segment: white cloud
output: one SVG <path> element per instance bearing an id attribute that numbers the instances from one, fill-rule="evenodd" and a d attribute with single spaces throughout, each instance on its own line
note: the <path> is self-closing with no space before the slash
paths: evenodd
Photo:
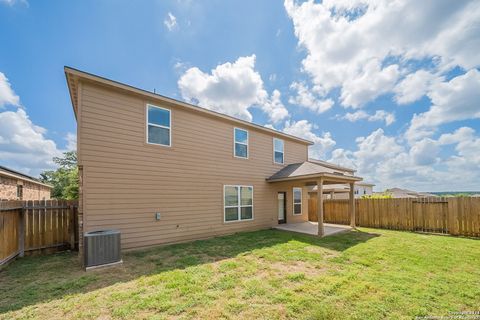
<path id="1" fill-rule="evenodd" d="M 455 132 L 451 133 L 442 134 L 439 138 L 438 140 L 439 144 L 444 145 L 454 144 L 459 143 L 463 141 L 472 140 L 474 137 L 475 132 L 472 128 L 466 127 L 462 127 L 458 129 Z"/>
<path id="2" fill-rule="evenodd" d="M 377 129 L 366 137 L 359 137 L 356 141 L 357 145 L 354 151 L 342 149 L 337 149 L 332 152 L 332 157 L 329 161 L 342 165 L 352 167 L 357 169 L 357 175 L 361 176 L 366 181 L 375 183 L 379 189 L 396 186 L 401 186 L 405 179 L 411 178 L 412 174 L 409 170 L 411 167 L 409 156 L 404 147 L 400 145 L 396 139 L 385 135 L 383 129 Z"/>
<path id="3" fill-rule="evenodd" d="M 318 3 L 311 0 L 298 4 L 293 0 L 285 0 L 286 10 L 293 23 L 295 34 L 301 47 L 306 49 L 306 56 L 302 63 L 304 71 L 310 75 L 314 87 L 318 87 L 325 97 L 334 89 L 339 88 L 341 92 L 340 101 L 346 107 L 359 107 L 381 95 L 393 90 L 398 80 L 417 70 L 409 70 L 409 63 L 430 59 L 437 71 L 444 72 L 456 66 L 468 70 L 480 64 L 480 56 L 478 52 L 480 45 L 480 4 L 476 1 L 424 1 L 406 0 L 390 1 L 386 0 L 345 2 L 328 0 Z M 402 104 L 417 98 L 426 89 L 409 86 L 410 79 L 398 88 L 398 98 Z"/>
<path id="4" fill-rule="evenodd" d="M 395 122 L 395 115 L 392 113 L 388 112 L 384 110 L 378 110 L 373 114 L 372 115 L 362 110 L 358 110 L 358 111 L 351 113 L 347 113 L 343 116 L 337 116 L 338 119 L 343 119 L 347 120 L 351 122 L 355 122 L 360 120 L 364 120 L 364 119 L 372 122 L 375 121 L 384 121 L 386 125 L 387 126 L 388 126 L 394 122 Z"/>
<path id="5" fill-rule="evenodd" d="M 0 108 L 1 108 L 8 104 L 16 106 L 19 106 L 20 102 L 20 100 L 18 96 L 14 93 L 13 89 L 12 89 L 7 77 L 1 72 L 0 73 Z"/>
<path id="6" fill-rule="evenodd" d="M 164 21 L 164 23 L 168 30 L 171 31 L 177 26 L 177 21 L 175 16 L 170 12 L 168 12 L 167 16 Z"/>
<path id="7" fill-rule="evenodd" d="M 346 79 L 343 83 L 341 97 L 342 105 L 351 107 L 358 108 L 377 97 L 392 90 L 399 76 L 399 67 L 395 64 L 382 69 L 379 60 L 372 60 L 365 63 L 361 74 L 353 78 Z"/>
<path id="8" fill-rule="evenodd" d="M 383 129 L 378 129 L 369 135 L 370 136 L 357 138 L 358 149 L 354 154 L 357 160 L 357 166 L 363 169 L 362 171 L 374 172 L 379 169 L 379 165 L 381 165 L 384 158 L 394 158 L 400 153 L 404 151 L 404 148 L 392 137 L 385 136 Z"/>
<path id="9" fill-rule="evenodd" d="M 384 110 L 377 110 L 374 115 L 369 116 L 368 120 L 371 121 L 385 121 L 386 126 L 388 126 L 395 122 L 395 115 Z"/>
<path id="10" fill-rule="evenodd" d="M 174 69 L 176 73 L 181 73 L 185 72 L 187 68 L 188 68 L 187 63 L 181 61 L 177 61 L 173 66 Z"/>
<path id="11" fill-rule="evenodd" d="M 272 93 L 271 98 L 264 102 L 261 107 L 264 112 L 268 115 L 270 120 L 274 123 L 278 123 L 283 120 L 289 118 L 289 113 L 283 104 L 281 100 L 281 92 L 275 89 Z"/>
<path id="12" fill-rule="evenodd" d="M 66 146 L 66 150 L 69 151 L 76 151 L 77 147 L 77 138 L 76 134 L 69 132 L 68 132 L 65 138 L 66 142 L 67 142 Z"/>
<path id="13" fill-rule="evenodd" d="M 441 135 L 438 140 L 427 138 L 414 142 L 410 148 L 403 146 L 397 138 L 385 135 L 382 129 L 376 130 L 366 137 L 360 137 L 356 140 L 357 144 L 355 150 L 336 149 L 331 152 L 332 156 L 329 161 L 358 169 L 357 174 L 366 180 L 375 183 L 380 190 L 393 187 L 402 187 L 416 189 L 420 191 L 439 191 L 472 190 L 478 189 L 478 182 L 480 178 L 480 139 L 472 128 L 462 127 L 453 132 Z M 447 156 L 441 152 L 443 147 L 448 144 L 455 144 L 455 154 Z M 453 178 L 462 177 L 461 181 Z"/>
<path id="14" fill-rule="evenodd" d="M 436 83 L 431 86 L 430 90 L 427 94 L 432 103 L 430 109 L 426 112 L 419 114 L 415 114 L 405 135 L 409 141 L 414 141 L 432 135 L 435 131 L 437 126 L 447 123 L 462 120 L 480 118 L 480 72 L 474 69 L 463 75 L 458 76 L 447 82 Z"/>
<path id="15" fill-rule="evenodd" d="M 480 176 L 478 168 L 480 167 L 480 138 L 475 135 L 475 130 L 469 127 L 462 127 L 451 133 L 442 134 L 438 140 L 438 145 L 449 145 L 454 144 L 458 155 L 454 155 L 447 159 L 447 164 L 458 171 L 458 176 L 462 176 L 469 180 L 476 179 L 477 183 L 478 183 Z"/>
<path id="16" fill-rule="evenodd" d="M 476 136 L 459 142 L 455 148 L 459 155 L 452 157 L 451 162 L 449 162 L 451 166 L 457 166 L 465 173 L 460 176 L 467 176 L 466 179 L 470 180 L 475 182 L 478 188 L 479 175 L 480 176 L 478 168 L 480 167 L 480 138 Z"/>
<path id="17" fill-rule="evenodd" d="M 46 169 L 51 169 L 55 166 L 52 161 L 52 157 L 61 155 L 61 151 L 57 147 L 54 141 L 46 138 L 46 129 L 36 125 L 30 120 L 26 112 L 23 108 L 16 108 L 16 111 L 8 111 L 0 112 L 0 159 L 2 164 L 32 175 L 37 175 L 42 171 Z M 0 108 L 6 105 L 20 107 L 20 99 L 14 92 L 8 80 L 3 73 L 0 72 Z M 72 145 L 74 135 L 68 134 L 66 138 L 69 146 Z"/>
<path id="18" fill-rule="evenodd" d="M 23 109 L 17 109 L 16 113 L 12 111 L 7 111 L 0 113 L 0 158 L 4 164 L 11 167 L 33 175 L 37 175 L 42 171 L 46 169 L 50 169 L 54 167 L 52 160 L 52 156 L 60 156 L 61 152 L 57 147 L 54 141 L 45 137 L 46 131 L 47 130 L 34 124 Z"/>
<path id="19" fill-rule="evenodd" d="M 254 69 L 255 63 L 255 55 L 239 58 L 233 63 L 229 62 L 219 65 L 209 73 L 205 73 L 196 67 L 188 69 L 181 77 L 178 82 L 183 98 L 193 103 L 197 102 L 200 106 L 241 118 L 250 121 L 252 120 L 252 116 L 248 110 L 252 105 L 257 104 L 267 99 L 268 95 L 263 86 L 263 82 L 259 73 Z"/>
<path id="20" fill-rule="evenodd" d="M 363 119 L 367 119 L 369 118 L 369 114 L 366 112 L 362 110 L 358 110 L 358 111 L 351 113 L 347 113 L 343 116 L 337 116 L 338 119 L 343 119 L 347 120 L 351 122 L 355 122 Z"/>
<path id="21" fill-rule="evenodd" d="M 396 86 L 394 90 L 396 94 L 395 97 L 396 102 L 400 104 L 406 104 L 411 103 L 416 101 L 425 95 L 433 83 L 436 82 L 443 81 L 443 77 L 439 77 L 426 70 L 419 70 L 415 72 L 408 75 Z"/>
<path id="22" fill-rule="evenodd" d="M 415 143 L 411 148 L 409 153 L 414 164 L 419 165 L 431 165 L 437 162 L 438 159 L 437 156 L 440 150 L 436 142 L 429 138 L 425 138 Z"/>
<path id="23" fill-rule="evenodd" d="M 290 87 L 291 89 L 296 91 L 296 96 L 290 97 L 289 99 L 289 103 L 292 104 L 307 108 L 318 114 L 322 113 L 328 110 L 333 106 L 334 102 L 332 99 L 328 99 L 322 100 L 315 96 L 313 91 L 306 87 L 304 83 L 297 82 L 293 82 Z"/>
<path id="24" fill-rule="evenodd" d="M 278 130 L 278 129 L 273 126 L 275 125 L 270 124 L 265 124 L 264 127 L 271 129 L 279 131 Z"/>
<path id="25" fill-rule="evenodd" d="M 343 166 L 347 168 L 352 168 L 356 169 L 358 166 L 356 162 L 352 151 L 343 149 L 344 148 L 337 148 L 331 152 L 331 158 L 329 161 L 336 164 Z"/>
<path id="26" fill-rule="evenodd" d="M 29 5 L 28 1 L 26 0 L 0 0 L 0 3 L 7 4 L 5 5 L 12 6 L 18 3 L 21 3 L 28 7 Z"/>
<path id="27" fill-rule="evenodd" d="M 238 58 L 233 64 L 229 62 L 219 65 L 208 74 L 195 67 L 189 69 L 179 78 L 178 85 L 184 99 L 192 103 L 197 104 L 205 108 L 228 114 L 248 121 L 252 121 L 252 116 L 249 110 L 252 107 L 260 107 L 263 111 L 267 113 L 271 121 L 276 123 L 289 117 L 288 112 L 282 103 L 280 98 L 281 94 L 278 90 L 274 90 L 270 98 L 264 87 L 264 84 L 260 74 L 255 69 L 255 55 Z"/>
<path id="28" fill-rule="evenodd" d="M 323 159 L 330 150 L 334 147 L 336 143 L 333 139 L 330 132 L 323 132 L 320 136 L 313 132 L 313 130 L 318 128 L 306 120 L 301 120 L 296 122 L 294 121 L 286 121 L 283 131 L 288 134 L 294 135 L 311 141 L 315 143 L 314 145 L 309 148 L 309 155 L 314 158 Z"/>

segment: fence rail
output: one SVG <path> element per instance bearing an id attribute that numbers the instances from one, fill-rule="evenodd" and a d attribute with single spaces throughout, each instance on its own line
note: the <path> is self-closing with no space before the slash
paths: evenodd
<path id="1" fill-rule="evenodd" d="M 409 199 L 356 199 L 356 225 L 366 227 L 447 234 L 476 237 L 480 237 L 480 198 L 466 197 L 437 197 L 433 198 Z M 340 224 L 350 224 L 349 209 L 349 200 L 324 200 L 324 222 Z M 317 203 L 315 198 L 309 198 L 309 220 L 317 221 L 316 208 Z"/>
<path id="2" fill-rule="evenodd" d="M 39 252 L 48 252 L 66 249 L 75 249 L 78 243 L 77 222 L 77 201 L 57 200 L 45 200 L 41 201 L 0 201 L 0 266 L 17 256 L 22 256 L 25 254 L 33 254 Z"/>

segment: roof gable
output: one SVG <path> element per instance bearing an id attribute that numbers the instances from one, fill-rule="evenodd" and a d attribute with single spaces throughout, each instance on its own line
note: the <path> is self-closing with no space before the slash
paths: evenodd
<path id="1" fill-rule="evenodd" d="M 278 181 L 312 176 L 317 175 L 334 176 L 338 176 L 338 180 L 346 179 L 358 181 L 362 181 L 362 178 L 351 175 L 344 174 L 343 172 L 338 172 L 330 168 L 326 167 L 314 162 L 308 161 L 304 161 L 306 162 L 291 164 L 286 166 L 267 179 L 267 181 Z"/>
<path id="2" fill-rule="evenodd" d="M 78 107 L 78 84 L 82 81 L 86 81 L 112 87 L 155 100 L 164 102 L 181 108 L 185 108 L 194 112 L 199 112 L 203 113 L 239 124 L 254 129 L 270 133 L 276 136 L 296 141 L 308 145 L 313 145 L 313 142 L 299 137 L 284 133 L 280 131 L 268 128 L 258 124 L 236 118 L 231 116 L 194 105 L 168 97 L 151 92 L 119 82 L 65 66 L 64 68 L 75 117 L 77 117 Z"/>

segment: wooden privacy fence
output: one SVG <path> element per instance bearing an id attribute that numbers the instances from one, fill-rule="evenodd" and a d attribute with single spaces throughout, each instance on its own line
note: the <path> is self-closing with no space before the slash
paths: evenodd
<path id="1" fill-rule="evenodd" d="M 21 256 L 38 252 L 44 253 L 66 249 L 75 249 L 78 243 L 77 212 L 77 201 L 57 200 L 41 200 L 37 201 L 0 201 L 0 266 L 17 256 Z"/>
<path id="2" fill-rule="evenodd" d="M 356 225 L 366 227 L 426 232 L 476 237 L 480 237 L 480 198 L 470 197 L 433 197 L 435 198 L 403 199 L 356 199 Z M 348 200 L 324 200 L 324 223 L 350 224 L 349 205 Z M 309 201 L 309 220 L 317 221 L 316 209 L 317 201 L 312 197 Z"/>

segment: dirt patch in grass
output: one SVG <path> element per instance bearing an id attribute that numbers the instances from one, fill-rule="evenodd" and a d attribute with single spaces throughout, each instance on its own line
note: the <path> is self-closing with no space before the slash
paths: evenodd
<path id="1" fill-rule="evenodd" d="M 286 263 L 278 262 L 271 264 L 271 269 L 277 274 L 281 275 L 281 274 L 285 275 L 299 273 L 305 274 L 307 276 L 315 276 L 328 271 L 330 268 L 326 266 L 322 265 L 313 265 L 310 263 L 302 261 L 298 261 L 294 262 Z"/>

